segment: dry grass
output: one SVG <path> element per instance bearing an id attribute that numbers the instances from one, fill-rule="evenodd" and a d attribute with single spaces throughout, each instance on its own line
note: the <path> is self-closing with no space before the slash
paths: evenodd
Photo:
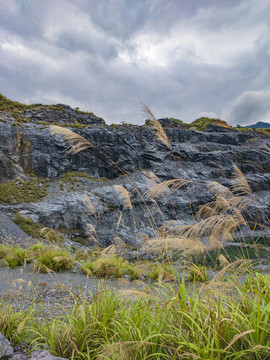
<path id="1" fill-rule="evenodd" d="M 143 114 L 147 116 L 151 121 L 151 125 L 155 132 L 157 139 L 166 145 L 167 145 L 167 147 L 171 149 L 171 146 L 166 134 L 162 126 L 159 121 L 158 121 L 150 110 L 147 105 L 143 104 L 142 105 L 142 110 Z"/>
<path id="2" fill-rule="evenodd" d="M 215 194 L 215 200 L 199 207 L 197 215 L 197 219 L 195 223 L 191 225 L 179 225 L 168 231 L 167 223 L 159 229 L 160 237 L 144 242 L 144 249 L 150 251 L 157 251 L 180 250 L 183 256 L 193 254 L 196 252 L 201 253 L 210 247 L 218 250 L 222 248 L 224 242 L 234 240 L 233 235 L 244 227 L 249 226 L 245 216 L 245 210 L 252 201 L 252 194 L 244 175 L 235 165 L 233 175 L 233 185 L 231 190 L 216 182 L 210 182 L 208 186 L 210 190 Z M 173 194 L 179 188 L 191 182 L 180 179 L 174 179 L 154 185 L 147 193 L 147 197 L 156 197 L 161 195 L 170 188 L 169 195 Z"/>
<path id="3" fill-rule="evenodd" d="M 171 180 L 165 181 L 154 185 L 153 187 L 146 192 L 146 196 L 149 198 L 156 198 L 165 193 L 166 189 L 168 192 L 166 195 L 167 197 L 172 195 L 178 190 L 182 187 L 186 186 L 188 184 L 195 183 L 192 181 L 181 179 L 173 179 Z"/>
<path id="4" fill-rule="evenodd" d="M 84 150 L 94 147 L 94 145 L 81 136 L 66 128 L 60 127 L 55 125 L 51 125 L 50 128 L 52 134 L 55 134 L 62 135 L 67 143 L 68 143 L 70 147 L 69 146 L 68 152 L 71 154 L 76 154 Z"/>
<path id="5" fill-rule="evenodd" d="M 118 195 L 123 204 L 124 209 L 132 209 L 132 206 L 129 193 L 125 188 L 119 185 L 114 185 L 113 187 L 115 191 Z"/>

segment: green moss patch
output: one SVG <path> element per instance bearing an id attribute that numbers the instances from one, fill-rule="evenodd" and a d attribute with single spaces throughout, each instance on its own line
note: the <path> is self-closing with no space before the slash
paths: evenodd
<path id="1" fill-rule="evenodd" d="M 43 238 L 53 243 L 61 243 L 64 239 L 62 235 L 61 235 L 56 231 L 45 226 L 41 224 L 38 224 L 32 221 L 32 219 L 24 217 L 18 213 L 15 213 L 13 220 L 22 230 L 30 236 L 36 239 Z"/>
<path id="2" fill-rule="evenodd" d="M 69 186 L 68 190 L 75 190 L 75 185 L 77 185 L 79 178 L 85 178 L 96 181 L 104 181 L 109 180 L 105 178 L 101 178 L 99 179 L 94 177 L 86 173 L 82 172 L 67 172 L 63 174 L 56 180 L 58 180 L 60 189 L 63 190 L 64 190 L 65 185 L 67 185 Z"/>
<path id="3" fill-rule="evenodd" d="M 30 180 L 24 181 L 18 179 L 7 183 L 0 183 L 0 203 L 13 204 L 18 204 L 24 202 L 30 203 L 31 202 L 37 202 L 43 199 L 47 194 L 47 189 L 49 180 L 36 178 Z"/>
<path id="4" fill-rule="evenodd" d="M 219 119 L 214 118 L 202 117 L 198 119 L 197 119 L 190 124 L 191 127 L 195 127 L 197 130 L 204 131 L 210 124 L 214 124 L 228 128 L 232 128 L 224 121 Z"/>

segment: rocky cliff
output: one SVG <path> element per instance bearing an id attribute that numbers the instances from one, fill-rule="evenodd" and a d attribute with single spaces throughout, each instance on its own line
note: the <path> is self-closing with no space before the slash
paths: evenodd
<path id="1" fill-rule="evenodd" d="M 15 208 L 24 216 L 53 229 L 58 229 L 69 239 L 80 238 L 92 245 L 95 240 L 104 246 L 121 240 L 134 247 L 141 243 L 146 234 L 149 237 L 155 236 L 157 229 L 166 221 L 173 220 L 180 224 L 192 223 L 192 212 L 196 213 L 200 205 L 213 200 L 213 195 L 207 188 L 207 181 L 215 181 L 230 187 L 233 165 L 237 165 L 246 177 L 252 189 L 258 207 L 265 220 L 270 214 L 270 140 L 268 136 L 258 132 L 248 130 L 240 131 L 215 124 L 208 125 L 204 131 L 183 128 L 182 123 L 167 119 L 160 119 L 171 145 L 171 149 L 157 139 L 152 128 L 148 126 L 117 125 L 107 126 L 103 120 L 91 113 L 83 113 L 62 104 L 48 107 L 39 105 L 29 107 L 19 104 L 10 109 L 3 106 L 0 113 L 0 183 L 6 183 L 18 179 L 24 181 L 38 177 L 49 179 L 46 189 L 46 197 L 33 201 L 5 200 L 1 200 L 0 211 L 12 218 Z M 179 190 L 171 197 L 161 197 L 155 202 L 145 197 L 144 193 L 156 183 L 153 173 L 162 181 L 181 177 L 193 181 L 195 185 Z M 57 124 L 71 129 L 96 146 L 73 156 L 67 152 L 67 145 L 61 135 L 51 135 L 49 124 Z M 132 206 L 127 206 L 124 193 L 119 185 L 128 191 Z"/>

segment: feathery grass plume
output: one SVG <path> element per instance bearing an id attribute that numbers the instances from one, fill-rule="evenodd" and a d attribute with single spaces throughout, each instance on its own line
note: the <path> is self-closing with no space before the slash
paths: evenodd
<path id="1" fill-rule="evenodd" d="M 87 234 L 91 233 L 92 235 L 92 233 L 96 233 L 96 231 L 93 225 L 89 223 L 87 225 Z"/>
<path id="2" fill-rule="evenodd" d="M 142 111 L 151 121 L 151 125 L 155 132 L 157 139 L 163 143 L 169 147 L 167 148 L 171 148 L 171 146 L 166 134 L 162 126 L 159 121 L 158 121 L 150 110 L 147 105 L 143 104 L 142 105 Z"/>
<path id="3" fill-rule="evenodd" d="M 99 244 L 99 242 L 96 238 L 94 234 L 96 234 L 96 231 L 93 225 L 89 223 L 86 226 L 86 233 L 85 231 L 87 238 L 88 236 L 88 240 L 92 240 L 94 243 Z"/>
<path id="4" fill-rule="evenodd" d="M 58 235 L 56 231 L 50 228 L 46 227 L 45 227 L 40 230 L 40 234 L 47 240 L 53 242 L 60 242 L 61 237 Z"/>
<path id="5" fill-rule="evenodd" d="M 168 189 L 169 190 L 167 196 L 167 197 L 173 194 L 179 189 L 186 186 L 187 184 L 194 183 L 193 181 L 181 179 L 171 179 L 173 180 L 168 180 L 157 184 L 155 185 L 150 189 L 146 192 L 146 197 L 149 198 L 156 198 L 162 194 Z"/>
<path id="6" fill-rule="evenodd" d="M 126 189 L 119 185 L 114 185 L 113 187 L 115 191 L 119 196 L 122 201 L 123 201 L 124 209 L 132 209 L 132 206 L 130 198 L 129 193 Z"/>
<path id="7" fill-rule="evenodd" d="M 117 223 L 116 228 L 116 230 L 119 228 L 123 213 L 122 212 L 121 210 Z"/>
<path id="8" fill-rule="evenodd" d="M 89 210 L 91 215 L 97 216 L 96 209 L 92 200 L 90 197 L 84 194 L 83 193 L 82 197 L 85 203 Z"/>
<path id="9" fill-rule="evenodd" d="M 144 244 L 146 241 L 149 241 L 149 238 L 146 234 L 142 233 L 141 235 L 141 239 Z"/>
<path id="10" fill-rule="evenodd" d="M 113 243 L 112 245 L 110 245 L 100 252 L 100 255 L 114 255 L 116 252 L 116 247 Z"/>
<path id="11" fill-rule="evenodd" d="M 210 248 L 218 250 L 220 250 L 224 248 L 224 246 L 215 236 L 211 236 L 210 234 L 208 241 L 208 245 L 209 243 Z"/>
<path id="12" fill-rule="evenodd" d="M 86 139 L 72 131 L 66 128 L 60 127 L 55 125 L 51 125 L 50 128 L 52 134 L 56 134 L 61 135 L 63 136 L 65 140 L 69 145 L 68 153 L 72 154 L 76 154 L 80 152 L 89 148 L 95 147 L 92 143 L 86 140 Z"/>
<path id="13" fill-rule="evenodd" d="M 142 173 L 149 179 L 153 182 L 156 183 L 156 184 L 161 182 L 160 180 L 152 171 L 148 170 L 142 170 Z"/>
<path id="14" fill-rule="evenodd" d="M 238 194 L 241 195 L 248 195 L 252 197 L 253 195 L 249 185 L 244 175 L 239 168 L 235 165 L 234 166 L 232 176 L 232 178 L 234 182 L 233 187 L 233 191 Z"/>
<path id="15" fill-rule="evenodd" d="M 218 215 L 212 216 L 197 223 L 188 227 L 183 227 L 183 234 L 185 238 L 193 239 L 197 239 L 208 238 L 212 236 L 213 238 L 220 239 L 220 237 L 223 241 L 232 240 L 232 234 L 242 225 L 247 225 L 246 221 L 240 216 L 234 216 L 237 214 L 229 215 L 220 214 Z"/>
<path id="16" fill-rule="evenodd" d="M 114 238 L 113 237 L 116 247 L 124 245 L 126 245 L 124 241 L 119 236 L 115 235 Z"/>
<path id="17" fill-rule="evenodd" d="M 226 258 L 224 255 L 220 254 L 218 258 L 219 263 L 222 268 L 229 265 L 230 263 Z"/>
<path id="18" fill-rule="evenodd" d="M 229 273 L 237 280 L 234 283 L 235 286 L 238 286 L 240 277 L 249 272 L 251 272 L 254 261 L 246 259 L 239 259 L 235 261 L 222 268 L 214 277 L 211 281 L 211 283 L 213 283 L 219 281 L 225 281 L 225 280 Z"/>
<path id="19" fill-rule="evenodd" d="M 116 247 L 117 253 L 119 254 L 124 252 L 126 248 L 126 244 L 125 243 L 119 236 L 115 235 L 113 239 L 114 243 Z"/>
<path id="20" fill-rule="evenodd" d="M 188 255 L 202 253 L 205 249 L 205 247 L 199 239 L 188 239 L 184 237 L 179 237 L 173 236 L 175 237 L 161 237 L 155 238 L 145 242 L 142 247 L 142 250 L 147 252 L 162 253 L 165 251 L 180 251 L 183 257 Z"/>
<path id="21" fill-rule="evenodd" d="M 155 200 L 156 199 L 151 199 L 152 204 L 153 202 L 153 206 L 152 208 L 155 214 L 159 214 L 162 215 L 162 212 L 159 206 Z"/>

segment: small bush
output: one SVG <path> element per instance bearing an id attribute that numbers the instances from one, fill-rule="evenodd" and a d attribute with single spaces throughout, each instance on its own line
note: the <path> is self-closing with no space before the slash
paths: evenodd
<path id="1" fill-rule="evenodd" d="M 56 247 L 47 246 L 40 250 L 37 258 L 34 262 L 38 269 L 42 272 L 47 272 L 51 270 L 56 272 L 61 271 L 65 271 L 70 270 L 74 262 L 74 260 L 70 253 L 66 250 Z"/>
<path id="2" fill-rule="evenodd" d="M 26 250 L 18 247 L 13 247 L 5 245 L 0 245 L 0 259 L 2 259 L 2 263 L 9 266 L 12 269 L 18 266 L 22 266 L 24 263 L 26 256 Z"/>
<path id="3" fill-rule="evenodd" d="M 96 260 L 84 263 L 82 267 L 82 271 L 86 274 L 92 273 L 94 275 L 100 277 L 113 277 L 118 278 L 124 276 L 122 275 L 127 275 L 131 276 L 131 279 L 137 279 L 139 276 L 137 267 L 120 257 L 110 256 L 108 257 L 101 257 Z"/>

